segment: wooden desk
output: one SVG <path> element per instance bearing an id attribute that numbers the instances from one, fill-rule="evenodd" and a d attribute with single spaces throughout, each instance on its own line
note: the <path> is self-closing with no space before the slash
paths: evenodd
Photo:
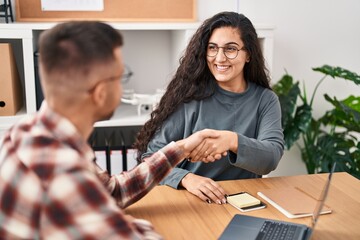
<path id="1" fill-rule="evenodd" d="M 242 213 L 228 204 L 222 205 L 204 203 L 199 199 L 185 190 L 175 190 L 166 186 L 157 186 L 141 200 L 126 209 L 126 213 L 130 214 L 137 218 L 141 218 L 146 219 L 152 222 L 157 232 L 161 234 L 165 239 L 170 240 L 181 239 L 202 240 L 217 239 L 221 234 L 231 219 L 236 214 L 244 214 L 253 216 L 277 219 L 311 225 L 311 218 L 289 219 L 269 204 L 267 204 L 267 208 L 246 213 Z M 346 173 L 334 173 L 328 197 L 326 203 L 333 211 L 331 214 L 321 215 L 315 229 L 316 229 L 312 239 L 360 239 L 360 181 Z M 219 183 L 229 194 L 243 191 L 247 191 L 257 197 L 257 190 L 271 188 L 279 188 L 289 186 L 295 186 L 299 187 L 315 197 L 319 196 L 328 175 L 329 174 L 319 174 L 315 175 L 308 175 L 241 180 L 229 181 L 220 181 Z"/>

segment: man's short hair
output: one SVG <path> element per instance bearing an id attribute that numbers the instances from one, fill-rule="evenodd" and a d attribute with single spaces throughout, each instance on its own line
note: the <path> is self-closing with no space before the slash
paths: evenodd
<path id="1" fill-rule="evenodd" d="M 123 46 L 123 38 L 119 31 L 116 30 L 108 24 L 96 21 L 72 21 L 70 22 L 61 23 L 51 29 L 45 31 L 40 35 L 39 44 L 40 62 L 42 65 L 43 69 L 46 73 L 61 72 L 81 71 L 86 74 L 88 73 L 94 64 L 99 63 L 106 64 L 114 59 L 114 48 Z"/>

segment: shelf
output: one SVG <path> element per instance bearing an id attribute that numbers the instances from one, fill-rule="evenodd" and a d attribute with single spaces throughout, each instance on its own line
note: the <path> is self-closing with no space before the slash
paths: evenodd
<path id="1" fill-rule="evenodd" d="M 200 24 L 199 22 L 181 23 L 166 23 L 136 22 L 137 23 L 129 22 L 109 22 L 107 23 L 116 29 L 121 30 L 182 30 L 197 29 Z M 53 27 L 58 24 L 54 22 L 30 23 L 22 23 L 17 22 L 8 24 L 0 23 L 0 29 L 5 29 L 9 30 L 13 29 L 14 33 L 18 30 L 24 29 L 27 30 L 45 30 Z M 0 35 L 1 39 L 4 37 Z"/>
<path id="2" fill-rule="evenodd" d="M 113 116 L 110 120 L 104 121 L 96 122 L 94 126 L 97 127 L 106 127 L 127 126 L 139 126 L 144 125 L 145 122 L 150 119 L 150 110 L 148 111 L 142 111 L 140 116 L 137 113 L 137 106 L 128 104 L 122 103 L 116 110 Z"/>
<path id="3" fill-rule="evenodd" d="M 6 129 L 10 128 L 13 124 L 21 119 L 26 116 L 27 116 L 27 113 L 24 107 L 23 107 L 15 114 L 17 115 L 9 116 L 0 116 L 0 129 Z"/>
<path id="4" fill-rule="evenodd" d="M 97 127 L 105 127 L 128 126 L 139 126 L 144 125 L 145 122 L 150 119 L 150 111 L 142 111 L 140 116 L 137 113 L 137 106 L 122 103 L 116 110 L 113 116 L 110 120 L 96 122 L 94 126 Z M 16 115 L 12 116 L 0 116 L 0 129 L 8 129 L 16 122 L 28 115 L 23 107 Z"/>

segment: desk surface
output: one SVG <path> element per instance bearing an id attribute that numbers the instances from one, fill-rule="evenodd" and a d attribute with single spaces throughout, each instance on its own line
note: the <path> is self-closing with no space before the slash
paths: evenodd
<path id="1" fill-rule="evenodd" d="M 141 218 L 151 221 L 157 232 L 161 234 L 166 240 L 184 239 L 201 240 L 217 239 L 235 214 L 239 214 L 276 219 L 305 224 L 311 226 L 311 218 L 307 217 L 298 219 L 289 219 L 269 204 L 263 209 L 245 213 L 242 213 L 228 204 L 222 205 L 204 203 L 199 199 L 185 190 L 176 190 L 166 186 L 157 186 L 152 190 L 142 199 L 125 210 L 127 214 L 130 214 L 137 218 Z M 315 232 L 312 239 L 360 239 L 360 181 L 346 173 L 334 173 L 329 193 L 326 203 L 333 211 L 331 214 L 321 215 L 315 229 Z M 257 197 L 257 191 L 270 188 L 279 188 L 289 186 L 295 186 L 307 191 L 311 195 L 315 197 L 319 196 L 328 174 L 318 174 L 314 175 L 306 175 L 257 179 L 222 181 L 217 182 L 230 194 L 242 191 L 247 191 Z"/>

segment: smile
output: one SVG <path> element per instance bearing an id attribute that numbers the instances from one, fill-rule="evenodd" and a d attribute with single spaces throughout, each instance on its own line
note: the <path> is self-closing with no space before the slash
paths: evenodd
<path id="1" fill-rule="evenodd" d="M 228 65 L 217 65 L 215 64 L 216 69 L 219 71 L 225 71 L 229 69 L 231 67 Z"/>

